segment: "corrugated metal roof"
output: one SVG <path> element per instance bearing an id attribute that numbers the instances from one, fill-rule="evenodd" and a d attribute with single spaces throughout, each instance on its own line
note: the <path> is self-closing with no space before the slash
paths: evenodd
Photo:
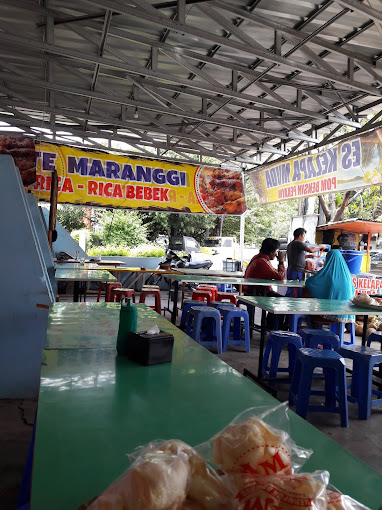
<path id="1" fill-rule="evenodd" d="M 128 153 L 132 147 L 144 154 L 166 159 L 171 155 L 182 158 L 211 156 L 223 161 L 238 161 L 253 166 L 303 150 L 311 149 L 328 133 L 339 126 L 360 129 L 363 117 L 382 111 L 381 66 L 382 13 L 380 0 L 323 0 L 319 5 L 313 1 L 261 0 L 183 0 L 173 1 L 147 0 L 117 1 L 103 0 L 3 0 L 0 7 L 0 119 L 31 133 L 42 127 L 51 131 L 43 135 L 60 142 L 73 143 L 73 137 L 57 133 L 67 132 L 99 149 L 99 139 L 110 139 L 110 148 Z"/>
<path id="2" fill-rule="evenodd" d="M 378 233 L 382 233 L 382 222 L 360 219 L 362 218 L 354 218 L 348 220 L 333 222 L 323 225 L 317 226 L 317 230 L 341 230 L 345 232 L 360 233 L 369 233 L 373 234 Z"/>

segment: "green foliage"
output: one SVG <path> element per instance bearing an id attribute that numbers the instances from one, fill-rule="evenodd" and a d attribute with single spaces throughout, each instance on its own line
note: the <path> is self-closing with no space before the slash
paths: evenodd
<path id="1" fill-rule="evenodd" d="M 367 220 L 382 220 L 382 214 L 381 187 L 375 186 L 362 190 L 362 193 L 356 196 L 356 192 L 353 193 L 354 199 L 350 203 L 345 210 L 344 217 L 345 219 L 354 218 L 361 218 Z M 336 198 L 337 200 L 338 194 Z"/>
<path id="2" fill-rule="evenodd" d="M 213 235 L 216 224 L 216 216 L 200 214 L 187 214 L 143 212 L 141 214 L 143 219 L 143 223 L 147 229 L 147 236 L 149 240 L 155 240 L 159 234 L 166 235 L 170 237 L 174 235 L 182 235 L 194 237 L 198 242 L 202 242 L 206 236 Z"/>
<path id="3" fill-rule="evenodd" d="M 110 245 L 108 246 L 102 246 L 89 249 L 87 252 L 88 255 L 93 257 L 98 255 L 99 254 L 100 254 L 104 256 L 129 256 L 130 249 L 123 247 L 117 247 Z"/>
<path id="4" fill-rule="evenodd" d="M 207 236 L 215 234 L 214 233 L 216 222 L 216 216 L 200 214 L 190 215 L 192 214 L 171 214 L 171 218 L 169 219 L 171 228 L 170 232 L 170 236 L 177 235 L 182 235 L 194 237 L 201 244 Z"/>
<path id="5" fill-rule="evenodd" d="M 57 214 L 57 219 L 64 228 L 69 232 L 76 230 L 83 229 L 84 225 L 83 218 L 86 218 L 86 211 L 84 207 L 82 207 L 71 205 L 58 205 Z"/>
<path id="6" fill-rule="evenodd" d="M 238 216 L 225 216 L 223 223 L 222 232 L 222 236 L 229 237 L 236 237 L 238 242 L 239 242 L 240 234 L 240 217 Z"/>
<path id="7" fill-rule="evenodd" d="M 165 256 L 165 252 L 162 247 L 152 244 L 144 244 L 135 248 L 117 247 L 110 245 L 103 247 L 97 247 L 89 249 L 87 252 L 89 256 L 95 256 L 99 254 L 99 253 L 104 256 L 116 256 L 139 257 L 161 257 Z"/>
<path id="8" fill-rule="evenodd" d="M 141 212 L 140 215 L 141 216 L 143 225 L 147 228 L 147 239 L 154 242 L 158 235 L 168 235 L 170 231 L 168 219 L 169 219 L 170 214 L 166 213 L 146 212 Z"/>
<path id="9" fill-rule="evenodd" d="M 142 223 L 141 217 L 139 213 L 134 211 L 116 210 L 111 211 L 105 210 L 100 219 L 100 223 L 103 229 L 102 236 L 104 246 L 106 244 L 118 247 L 134 247 L 140 244 L 147 242 L 147 229 Z"/>
<path id="10" fill-rule="evenodd" d="M 129 256 L 134 257 L 161 257 L 165 256 L 165 250 L 160 246 L 152 244 L 145 244 L 129 250 Z"/>
<path id="11" fill-rule="evenodd" d="M 283 237 L 287 237 L 290 225 L 290 220 L 292 216 L 297 215 L 298 209 L 298 201 L 294 200 L 264 205 L 260 205 L 254 195 L 251 182 L 247 182 L 247 213 L 245 219 L 245 244 L 254 244 L 259 247 L 264 238 L 269 237 L 279 238 Z M 239 225 L 238 232 L 237 237 L 239 237 Z"/>
<path id="12" fill-rule="evenodd" d="M 80 231 L 81 230 L 73 230 L 71 233 L 71 237 L 78 243 L 79 243 Z"/>
<path id="13" fill-rule="evenodd" d="M 87 247 L 89 248 L 93 248 L 99 247 L 103 245 L 103 237 L 101 233 L 90 232 L 88 236 L 87 243 Z"/>

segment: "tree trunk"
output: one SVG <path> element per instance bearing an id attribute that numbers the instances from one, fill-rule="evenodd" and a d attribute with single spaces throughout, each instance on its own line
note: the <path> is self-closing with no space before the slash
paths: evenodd
<path id="1" fill-rule="evenodd" d="M 174 214 L 173 217 L 173 221 L 172 219 L 171 226 L 170 235 L 171 237 L 174 236 L 178 235 L 179 229 L 179 216 L 178 214 Z"/>
<path id="2" fill-rule="evenodd" d="M 351 191 L 347 191 L 344 196 L 342 203 L 338 209 L 336 208 L 335 199 L 335 194 L 330 194 L 328 197 L 328 207 L 326 204 L 322 196 L 318 197 L 320 205 L 325 216 L 327 222 L 333 222 L 342 220 L 343 218 L 344 211 L 349 202 Z"/>
<path id="3" fill-rule="evenodd" d="M 220 237 L 222 236 L 222 232 L 224 217 L 224 215 L 219 215 L 218 217 L 217 215 L 216 232 L 216 236 Z"/>
<path id="4" fill-rule="evenodd" d="M 318 196 L 319 201 L 322 211 L 325 216 L 326 222 L 330 222 L 331 216 L 329 211 L 322 196 Z"/>
<path id="5" fill-rule="evenodd" d="M 343 201 L 341 205 L 336 212 L 333 219 L 334 222 L 339 221 L 343 219 L 343 214 L 345 209 L 348 204 L 350 197 L 350 195 L 351 191 L 347 191 L 344 196 Z"/>

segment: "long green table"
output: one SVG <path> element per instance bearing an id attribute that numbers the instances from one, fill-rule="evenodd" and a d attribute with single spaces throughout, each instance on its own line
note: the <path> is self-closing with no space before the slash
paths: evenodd
<path id="1" fill-rule="evenodd" d="M 101 269 L 101 267 L 95 263 L 87 263 L 81 264 L 80 262 L 74 263 L 59 263 L 55 262 L 54 266 L 56 270 L 81 270 L 79 271 L 88 270 L 97 270 Z"/>
<path id="2" fill-rule="evenodd" d="M 239 413 L 248 407 L 277 405 L 278 401 L 188 337 L 175 327 L 172 331 L 175 338 L 173 362 L 149 367 L 140 366 L 116 355 L 116 350 L 109 348 L 44 350 L 36 428 L 31 501 L 31 510 L 74 510 L 82 503 L 99 494 L 129 466 L 126 455 L 137 447 L 157 438 L 167 439 L 178 438 L 194 445 L 204 441 L 225 426 Z M 327 469 L 331 474 L 331 482 L 343 492 L 349 494 L 374 510 L 380 509 L 382 476 L 290 410 L 291 437 L 301 446 L 313 449 L 314 453 L 304 466 L 304 470 Z M 86 307 L 95 325 L 103 321 L 105 308 L 91 302 Z M 55 306 L 55 311 L 61 310 L 61 320 L 68 316 L 67 335 L 75 334 L 76 325 L 70 321 L 70 309 Z M 168 321 L 159 315 L 156 318 L 161 329 L 169 328 Z M 50 323 L 48 329 L 48 337 L 54 324 Z"/>
<path id="3" fill-rule="evenodd" d="M 112 275 L 109 271 L 103 270 L 91 270 L 75 268 L 76 269 L 57 269 L 55 275 L 57 281 L 74 281 L 73 301 L 78 303 L 79 295 L 79 282 L 99 282 L 99 283 L 116 282 L 117 281 L 116 277 Z"/>
<path id="4" fill-rule="evenodd" d="M 45 349 L 103 348 L 115 348 L 116 344 L 119 323 L 120 303 L 85 303 L 54 303 L 49 314 L 45 345 Z M 164 321 L 154 310 L 144 304 L 137 304 L 138 312 L 137 322 L 138 330 L 146 330 L 157 324 L 159 320 L 165 331 L 172 333 L 178 329 L 168 321 Z"/>
<path id="5" fill-rule="evenodd" d="M 348 300 L 335 300 L 311 298 L 264 297 L 256 296 L 240 296 L 240 301 L 261 309 L 262 311 L 260 344 L 259 355 L 258 380 L 261 380 L 262 374 L 262 368 L 266 329 L 266 311 L 278 315 L 364 315 L 364 322 L 362 342 L 364 346 L 366 342 L 367 319 L 369 315 L 382 315 L 382 311 L 380 312 L 373 309 L 369 309 L 355 305 Z"/>
<path id="6" fill-rule="evenodd" d="M 173 308 L 171 317 L 171 321 L 175 324 L 176 320 L 179 283 L 211 284 L 232 284 L 242 286 L 242 285 L 255 286 L 271 286 L 273 285 L 283 287 L 305 287 L 305 282 L 294 280 L 268 280 L 262 279 L 221 277 L 213 275 L 209 276 L 177 275 L 172 274 L 167 276 L 175 283 L 173 295 Z"/>

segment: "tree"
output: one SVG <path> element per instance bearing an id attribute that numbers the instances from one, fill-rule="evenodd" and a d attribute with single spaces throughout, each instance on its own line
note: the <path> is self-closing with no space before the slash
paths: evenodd
<path id="1" fill-rule="evenodd" d="M 367 188 L 354 193 L 345 211 L 345 219 L 359 217 L 368 220 L 382 220 L 382 203 L 381 199 L 382 193 L 382 187 L 378 186 Z"/>
<path id="2" fill-rule="evenodd" d="M 85 218 L 87 218 L 86 211 L 84 207 L 69 205 L 58 205 L 57 215 L 57 219 L 60 223 L 68 232 L 72 232 L 74 230 L 80 230 L 86 228 L 86 226 L 83 220 Z"/>
<path id="3" fill-rule="evenodd" d="M 211 235 L 215 232 L 216 216 L 204 214 L 188 214 L 141 212 L 142 220 L 147 229 L 147 235 L 150 240 L 155 240 L 160 233 L 170 237 L 176 235 L 182 235 L 194 237 L 197 241 L 202 243 L 206 236 Z"/>
<path id="4" fill-rule="evenodd" d="M 248 179 L 246 185 L 246 195 L 247 211 L 245 219 L 245 231 L 244 238 L 245 244 L 254 244 L 259 246 L 264 238 L 269 237 L 280 238 L 288 236 L 291 216 L 297 215 L 298 209 L 298 200 L 287 201 L 264 205 L 260 205 L 256 198 L 252 184 Z M 236 234 L 231 234 L 239 237 L 240 227 L 240 221 L 238 217 L 236 220 L 237 228 Z M 229 224 L 226 218 L 223 227 L 223 233 L 227 232 L 226 227 Z M 234 219 L 228 221 L 233 225 Z"/>
<path id="5" fill-rule="evenodd" d="M 327 203 L 322 196 L 318 197 L 320 205 L 325 216 L 326 222 L 334 222 L 344 219 L 360 217 L 370 220 L 375 220 L 382 215 L 382 210 L 381 195 L 382 187 L 375 186 L 370 188 L 366 188 L 356 191 L 352 190 L 348 191 L 344 194 L 340 193 L 327 195 Z"/>
<path id="6" fill-rule="evenodd" d="M 351 191 L 347 191 L 343 196 L 344 197 L 337 202 L 335 194 L 328 194 L 328 203 L 326 203 L 323 196 L 318 196 L 319 203 L 325 216 L 327 222 L 331 222 L 340 221 L 343 217 L 345 209 L 349 203 L 351 195 Z M 339 194 L 337 195 L 343 195 Z"/>
<path id="7" fill-rule="evenodd" d="M 138 212 L 133 211 L 119 210 L 115 209 L 114 211 L 104 210 L 100 220 L 103 229 L 102 234 L 104 245 L 108 244 L 120 247 L 134 247 L 147 242 L 147 231 Z"/>

